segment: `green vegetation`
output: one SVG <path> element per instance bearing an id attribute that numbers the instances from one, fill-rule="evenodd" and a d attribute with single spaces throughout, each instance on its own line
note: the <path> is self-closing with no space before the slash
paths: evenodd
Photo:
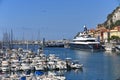
<path id="1" fill-rule="evenodd" d="M 111 20 L 111 25 L 110 26 L 106 26 L 107 29 L 112 29 L 117 26 L 120 26 L 120 20 L 117 20 L 114 24 Z"/>
<path id="2" fill-rule="evenodd" d="M 113 40 L 117 42 L 120 40 L 120 37 L 116 36 L 110 36 L 112 37 L 107 40 Z"/>
<path id="3" fill-rule="evenodd" d="M 120 20 L 117 20 L 114 25 L 115 26 L 120 26 Z"/>
<path id="4" fill-rule="evenodd" d="M 120 39 L 120 37 L 116 36 L 111 36 L 111 40 L 115 40 L 113 39 L 117 40 Z"/>

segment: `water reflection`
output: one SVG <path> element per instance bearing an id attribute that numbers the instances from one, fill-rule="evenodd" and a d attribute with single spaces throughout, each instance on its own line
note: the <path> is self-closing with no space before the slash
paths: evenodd
<path id="1" fill-rule="evenodd" d="M 59 55 L 59 57 L 61 57 L 63 59 L 67 58 L 65 57 L 70 57 L 75 60 L 77 60 L 75 59 L 79 60 L 80 63 L 84 65 L 83 70 L 81 71 L 73 70 L 75 71 L 68 71 L 65 73 L 65 77 L 66 76 L 68 80 L 115 80 L 119 78 L 120 76 L 120 72 L 119 67 L 120 69 L 120 62 L 119 64 L 120 59 L 120 55 L 117 54 L 112 52 L 113 53 L 103 52 L 104 51 L 99 52 L 85 51 L 75 50 L 60 48 L 61 49 L 56 48 L 52 49 L 48 48 L 50 49 L 45 49 L 50 53 L 52 52 Z M 45 53 L 47 53 L 46 51 Z"/>
<path id="2" fill-rule="evenodd" d="M 93 52 L 83 51 L 75 50 L 76 58 L 80 60 L 79 61 L 83 63 L 84 65 L 83 76 L 84 74 L 85 79 L 94 80 L 98 80 L 96 79 L 102 80 L 100 79 L 105 80 L 115 80 L 119 78 L 120 76 L 120 68 L 119 70 L 120 66 L 120 61 L 119 63 L 120 59 L 120 56 L 118 54 L 111 52 L 113 53 L 103 52 Z"/>

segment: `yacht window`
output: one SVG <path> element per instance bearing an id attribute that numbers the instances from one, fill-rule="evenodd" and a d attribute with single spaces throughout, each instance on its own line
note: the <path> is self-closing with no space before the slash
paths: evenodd
<path id="1" fill-rule="evenodd" d="M 77 41 L 72 41 L 75 42 L 95 42 L 95 40 L 75 40 Z"/>
<path id="2" fill-rule="evenodd" d="M 91 37 L 91 35 L 88 35 L 88 37 Z"/>
<path id="3" fill-rule="evenodd" d="M 87 40 L 87 42 L 95 42 L 95 40 Z"/>

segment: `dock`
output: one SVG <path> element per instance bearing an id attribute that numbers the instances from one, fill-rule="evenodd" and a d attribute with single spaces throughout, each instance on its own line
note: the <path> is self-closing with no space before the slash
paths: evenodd
<path id="1" fill-rule="evenodd" d="M 115 52 L 120 53 L 120 45 L 119 45 L 116 43 L 105 43 L 105 45 L 104 46 L 106 51 Z"/>

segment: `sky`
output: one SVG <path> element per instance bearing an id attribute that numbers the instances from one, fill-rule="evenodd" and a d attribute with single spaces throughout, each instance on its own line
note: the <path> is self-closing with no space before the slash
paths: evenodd
<path id="1" fill-rule="evenodd" d="M 72 39 L 77 33 L 78 32 L 83 31 L 83 26 L 86 25 L 88 29 L 94 28 L 95 29 L 97 24 L 103 23 L 106 19 L 108 14 L 110 14 L 119 4 L 120 0 L 0 0 L 0 39 L 1 41 L 3 37 L 3 33 L 7 32 L 9 33 L 12 29 L 14 39 L 17 39 L 22 40 L 23 38 L 27 40 L 27 39 L 34 40 L 41 39 L 41 41 L 44 37 L 47 40 L 53 40 L 68 39 Z"/>

